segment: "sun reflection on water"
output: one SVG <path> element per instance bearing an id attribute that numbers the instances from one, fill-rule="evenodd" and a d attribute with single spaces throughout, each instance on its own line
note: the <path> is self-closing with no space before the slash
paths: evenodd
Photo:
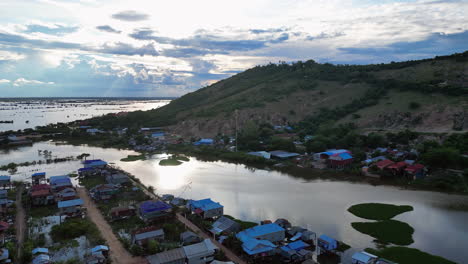
<path id="1" fill-rule="evenodd" d="M 174 190 L 182 188 L 190 182 L 189 176 L 192 172 L 194 168 L 194 164 L 190 162 L 184 162 L 177 166 L 159 166 L 159 159 L 153 163 L 153 165 L 158 173 L 158 181 L 156 185 L 159 189 L 170 190 Z"/>

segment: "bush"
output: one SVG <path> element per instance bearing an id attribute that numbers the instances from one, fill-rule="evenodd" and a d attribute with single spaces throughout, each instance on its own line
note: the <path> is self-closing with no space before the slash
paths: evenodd
<path id="1" fill-rule="evenodd" d="M 419 109 L 421 106 L 419 103 L 413 101 L 409 103 L 409 108 L 413 110 Z"/>
<path id="2" fill-rule="evenodd" d="M 398 215 L 406 212 L 413 211 L 413 207 L 406 205 L 398 205 L 375 203 L 362 203 L 364 204 L 359 204 L 351 206 L 348 211 L 357 216 L 365 219 L 374 220 L 388 220 Z"/>
<path id="3" fill-rule="evenodd" d="M 86 235 L 87 238 L 93 243 L 97 244 L 104 243 L 97 228 L 93 223 L 86 219 L 70 219 L 59 225 L 53 226 L 50 235 L 54 242 L 61 242 L 73 239 L 82 236 Z"/>
<path id="4" fill-rule="evenodd" d="M 412 237 L 414 230 L 411 226 L 406 223 L 394 220 L 382 220 L 384 221 L 372 222 L 356 222 L 351 224 L 353 228 L 360 232 L 371 236 L 375 238 L 380 242 L 385 243 L 392 243 L 398 245 L 409 245 L 414 242 Z"/>

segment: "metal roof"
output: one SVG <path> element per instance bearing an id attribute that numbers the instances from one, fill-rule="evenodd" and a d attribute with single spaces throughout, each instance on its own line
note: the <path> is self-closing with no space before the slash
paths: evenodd
<path id="1" fill-rule="evenodd" d="M 164 236 L 164 232 L 163 229 L 157 229 L 159 230 L 155 230 L 147 232 L 136 234 L 135 235 L 135 240 L 142 240 L 156 237 L 163 236 Z"/>
<path id="2" fill-rule="evenodd" d="M 144 213 L 148 213 L 158 211 L 162 211 L 167 210 L 172 208 L 171 206 L 161 201 L 153 201 L 149 200 L 151 201 L 146 201 L 141 203 L 140 206 L 140 210 Z"/>
<path id="3" fill-rule="evenodd" d="M 174 262 L 178 260 L 184 260 L 186 256 L 184 251 L 183 248 L 177 248 L 170 250 L 166 251 L 153 255 L 147 257 L 148 262 L 151 264 L 158 264 Z"/>
<path id="4" fill-rule="evenodd" d="M 353 260 L 355 260 L 359 261 L 363 263 L 371 263 L 371 259 L 372 260 L 379 258 L 376 256 L 363 251 L 361 252 L 356 252 L 352 257 Z"/>
<path id="5" fill-rule="evenodd" d="M 41 253 L 48 254 L 49 251 L 48 248 L 36 248 L 32 250 L 32 254 L 34 255 L 38 253 Z"/>
<path id="6" fill-rule="evenodd" d="M 199 200 L 192 200 L 189 202 L 192 207 L 198 209 L 200 209 L 204 211 L 220 208 L 224 207 L 219 203 L 213 201 L 209 198 L 205 199 Z"/>
<path id="7" fill-rule="evenodd" d="M 9 181 L 11 178 L 11 176 L 2 175 L 1 177 L 0 175 L 0 180 L 4 181 L 5 180 Z"/>
<path id="8" fill-rule="evenodd" d="M 104 251 L 102 250 L 107 251 L 110 249 L 107 246 L 103 245 L 99 245 L 91 249 L 91 253 L 92 252 Z"/>
<path id="9" fill-rule="evenodd" d="M 83 205 L 83 200 L 79 199 L 73 199 L 75 200 L 62 201 L 58 202 L 58 208 L 63 208 L 75 206 Z"/>
<path id="10" fill-rule="evenodd" d="M 289 158 L 298 156 L 301 154 L 295 153 L 279 150 L 275 150 L 277 151 L 270 151 L 271 156 L 274 156 L 280 158 Z"/>
<path id="11" fill-rule="evenodd" d="M 209 254 L 213 252 L 218 248 L 212 243 L 210 239 L 205 239 L 204 241 L 192 245 L 186 246 L 183 247 L 183 249 L 187 258 L 198 255 L 203 254 Z"/>

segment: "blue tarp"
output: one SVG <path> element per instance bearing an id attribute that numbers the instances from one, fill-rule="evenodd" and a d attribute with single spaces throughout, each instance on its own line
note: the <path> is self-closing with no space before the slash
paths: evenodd
<path id="1" fill-rule="evenodd" d="M 94 252 L 104 251 L 108 251 L 110 249 L 107 246 L 103 245 L 99 245 L 91 249 L 92 254 Z"/>
<path id="2" fill-rule="evenodd" d="M 189 203 L 192 209 L 200 209 L 204 211 L 212 210 L 213 209 L 222 208 L 223 206 L 219 203 L 213 201 L 210 198 L 199 200 L 193 200 L 189 201 Z"/>
<path id="3" fill-rule="evenodd" d="M 88 168 L 82 168 L 78 169 L 78 172 L 89 171 L 91 171 L 95 169 L 91 167 L 86 167 Z"/>
<path id="4" fill-rule="evenodd" d="M 38 253 L 47 254 L 48 254 L 49 250 L 46 248 L 36 248 L 32 250 L 32 254 L 34 255 Z"/>
<path id="5" fill-rule="evenodd" d="M 140 204 L 140 212 L 144 213 L 148 213 L 158 211 L 164 211 L 172 208 L 171 206 L 161 201 L 145 201 Z"/>
<path id="6" fill-rule="evenodd" d="M 103 161 L 100 159 L 96 159 L 92 160 L 86 160 L 81 163 L 85 164 L 88 164 L 99 161 Z"/>
<path id="7" fill-rule="evenodd" d="M 75 206 L 83 205 L 83 200 L 79 199 L 75 199 L 75 200 L 62 201 L 58 202 L 58 208 L 63 208 Z"/>

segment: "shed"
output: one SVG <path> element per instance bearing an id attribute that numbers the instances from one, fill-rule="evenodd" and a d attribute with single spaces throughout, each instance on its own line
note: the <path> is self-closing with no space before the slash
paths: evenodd
<path id="1" fill-rule="evenodd" d="M 132 242 L 141 246 L 145 245 L 151 240 L 161 241 L 164 240 L 165 235 L 163 229 L 155 229 L 151 227 L 147 228 L 144 228 L 139 230 L 135 233 L 133 237 Z"/>
<path id="2" fill-rule="evenodd" d="M 241 227 L 240 224 L 233 220 L 224 216 L 221 216 L 220 218 L 213 223 L 210 232 L 217 235 L 223 233 L 227 234 L 239 232 Z"/>
<path id="3" fill-rule="evenodd" d="M 193 264 L 208 263 L 214 260 L 214 255 L 218 248 L 212 243 L 210 239 L 206 239 L 202 241 L 202 242 L 187 246 L 184 246 L 183 249 L 185 253 L 187 260 L 187 264 Z"/>
<path id="4" fill-rule="evenodd" d="M 48 254 L 49 252 L 48 248 L 36 248 L 34 249 L 33 249 L 31 253 L 33 254 L 31 255 L 42 254 Z"/>
<path id="5" fill-rule="evenodd" d="M 61 214 L 73 214 L 79 212 L 81 207 L 83 204 L 83 200 L 79 199 L 76 199 L 72 200 L 62 201 L 58 202 L 58 207 L 60 210 Z"/>
<path id="6" fill-rule="evenodd" d="M 258 151 L 256 152 L 248 152 L 247 154 L 255 156 L 262 157 L 266 159 L 270 159 L 271 158 L 271 154 L 269 152 L 263 151 Z"/>

